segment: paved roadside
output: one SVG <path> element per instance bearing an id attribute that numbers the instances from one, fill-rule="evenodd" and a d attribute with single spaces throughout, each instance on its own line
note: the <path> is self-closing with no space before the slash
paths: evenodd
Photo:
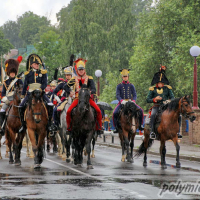
<path id="1" fill-rule="evenodd" d="M 196 161 L 200 162 L 200 145 L 190 145 L 186 143 L 187 138 L 183 138 L 182 140 L 179 140 L 180 148 L 180 159 L 184 159 L 192 161 Z M 117 133 L 116 136 L 114 138 L 114 143 L 112 143 L 112 136 L 105 136 L 106 142 L 104 142 L 103 137 L 101 138 L 98 137 L 97 142 L 97 144 L 111 147 L 116 148 L 121 148 L 120 141 L 120 140 Z M 176 149 L 172 141 L 167 141 L 166 144 L 166 149 L 167 151 L 166 156 L 176 158 Z M 148 151 L 149 154 L 158 155 L 160 155 L 159 151 L 160 147 L 160 141 L 155 140 L 152 146 Z M 134 151 L 136 151 L 141 144 L 142 142 L 142 140 L 135 140 L 134 143 Z"/>

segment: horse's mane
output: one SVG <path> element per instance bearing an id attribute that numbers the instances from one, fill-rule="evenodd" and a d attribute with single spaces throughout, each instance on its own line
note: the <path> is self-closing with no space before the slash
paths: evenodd
<path id="1" fill-rule="evenodd" d="M 29 107 L 29 110 L 31 108 L 32 104 L 33 95 L 34 91 L 32 92 L 31 93 L 28 99 L 27 103 Z M 42 91 L 42 95 L 37 98 L 37 96 L 35 96 L 36 103 L 39 99 L 39 101 L 42 101 L 43 92 Z"/>
<path id="2" fill-rule="evenodd" d="M 81 89 L 88 89 L 88 86 L 85 84 L 84 83 L 81 87 Z"/>
<path id="3" fill-rule="evenodd" d="M 126 103 L 123 110 L 124 114 L 124 115 L 128 115 L 130 112 L 132 117 L 135 116 L 136 116 L 137 112 L 137 106 L 134 104 L 136 103 L 134 103 L 130 101 Z"/>
<path id="4" fill-rule="evenodd" d="M 173 99 L 170 103 L 169 103 L 163 106 L 162 108 L 163 112 L 165 110 L 173 111 L 174 109 L 174 111 L 178 109 L 179 105 L 179 102 L 181 98 L 184 98 L 182 97 L 178 98 Z M 189 104 L 190 104 L 190 102 L 189 98 L 187 98 L 186 96 L 184 97 Z"/>

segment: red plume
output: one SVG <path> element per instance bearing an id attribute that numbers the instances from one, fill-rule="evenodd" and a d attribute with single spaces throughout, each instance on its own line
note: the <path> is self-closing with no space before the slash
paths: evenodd
<path id="1" fill-rule="evenodd" d="M 17 60 L 20 64 L 23 58 L 22 56 L 18 56 Z"/>

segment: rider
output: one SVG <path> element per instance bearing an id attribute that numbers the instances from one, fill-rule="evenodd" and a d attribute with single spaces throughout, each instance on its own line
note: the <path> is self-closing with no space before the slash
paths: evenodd
<path id="1" fill-rule="evenodd" d="M 131 69 L 123 69 L 118 71 L 122 72 L 121 73 L 123 81 L 119 84 L 117 85 L 116 92 L 116 96 L 119 102 L 115 109 L 113 113 L 113 121 L 115 128 L 114 133 L 118 133 L 118 121 L 119 111 L 121 108 L 123 103 L 123 105 L 125 105 L 127 101 L 131 101 L 135 103 L 137 96 L 136 91 L 134 85 L 129 82 L 129 70 Z M 139 126 L 139 130 L 143 130 L 142 126 L 143 120 L 143 112 L 142 108 L 141 108 L 136 104 L 139 109 L 140 109 Z"/>
<path id="2" fill-rule="evenodd" d="M 0 82 L 0 102 L 1 104 L 2 94 L 3 84 Z"/>
<path id="3" fill-rule="evenodd" d="M 77 106 L 78 102 L 78 93 L 81 87 L 80 86 L 80 82 L 89 86 L 91 94 L 91 97 L 89 102 L 92 107 L 96 110 L 97 114 L 97 118 L 98 124 L 96 124 L 96 128 L 99 135 L 100 134 L 102 133 L 102 118 L 101 111 L 94 101 L 94 97 L 96 94 L 96 90 L 95 85 L 93 79 L 93 77 L 86 75 L 85 67 L 85 63 L 88 61 L 81 58 L 80 58 L 75 61 L 76 65 L 75 67 L 77 74 L 77 76 L 73 77 L 65 86 L 64 88 L 67 93 L 69 96 L 73 96 L 74 94 L 74 93 L 71 88 L 73 85 L 75 88 L 75 99 L 69 108 L 68 108 L 66 120 L 67 120 L 67 129 L 70 133 L 71 131 L 71 112 L 74 107 Z"/>
<path id="4" fill-rule="evenodd" d="M 1 125 L 0 134 L 3 135 L 4 135 L 4 131 L 6 122 L 6 110 L 9 106 L 11 101 L 13 100 L 14 90 L 17 85 L 23 85 L 23 83 L 21 79 L 17 77 L 16 76 L 18 72 L 19 64 L 22 60 L 22 57 L 20 56 L 16 59 L 9 59 L 5 61 L 5 66 L 6 66 L 5 70 L 8 77 L 9 75 L 9 78 L 3 82 L 2 99 L 2 100 L 4 103 L 0 111 L 0 127 Z M 3 124 L 3 128 L 2 126 Z"/>
<path id="5" fill-rule="evenodd" d="M 22 124 L 21 129 L 20 127 L 19 133 L 23 132 L 26 127 L 26 123 L 24 119 L 24 114 L 26 107 L 26 103 L 28 100 L 31 93 L 30 92 L 28 89 L 32 83 L 40 83 L 41 85 L 41 91 L 44 91 L 47 86 L 47 70 L 43 69 L 39 69 L 39 65 L 45 66 L 44 65 L 41 59 L 38 55 L 34 54 L 32 54 L 28 57 L 26 66 L 27 70 L 25 73 L 24 88 L 23 86 L 22 96 L 23 100 L 20 105 L 19 109 L 20 113 L 20 117 Z M 51 124 L 51 120 L 53 112 L 53 104 L 46 95 L 44 92 L 43 97 L 44 101 L 48 102 L 47 103 L 47 104 L 48 118 L 49 116 L 48 123 L 48 128 L 51 132 L 55 125 Z M 26 95 L 25 98 L 24 97 L 24 95 Z"/>
<path id="6" fill-rule="evenodd" d="M 54 94 L 58 94 L 60 90 L 61 91 L 62 91 L 61 97 L 61 101 L 64 103 L 66 100 L 68 96 L 64 90 L 63 89 L 64 85 L 72 78 L 72 73 L 73 75 L 72 69 L 70 67 L 66 67 L 64 70 L 64 72 L 66 80 L 62 82 L 58 85 L 54 91 L 53 95 Z M 60 113 L 62 110 L 63 107 L 65 107 L 60 105 L 63 103 L 59 104 L 55 109 L 54 107 L 53 115 L 54 123 L 58 126 L 60 122 L 59 121 Z"/>
<path id="7" fill-rule="evenodd" d="M 174 95 L 172 91 L 172 87 L 169 84 L 169 82 L 165 74 L 166 67 L 162 65 L 159 71 L 160 72 L 155 73 L 151 83 L 151 85 L 155 85 L 156 83 L 156 86 L 150 87 L 149 90 L 150 90 L 147 97 L 147 103 L 154 103 L 154 106 L 152 107 L 150 125 L 151 129 L 150 138 L 152 139 L 156 139 L 156 135 L 154 132 L 154 126 L 155 116 L 158 111 L 160 106 L 164 104 L 166 100 L 170 100 L 174 99 Z M 178 138 L 182 138 L 182 137 L 179 132 L 178 134 Z"/>

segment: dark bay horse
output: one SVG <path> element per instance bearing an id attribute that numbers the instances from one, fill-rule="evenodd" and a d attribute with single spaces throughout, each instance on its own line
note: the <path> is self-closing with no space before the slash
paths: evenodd
<path id="1" fill-rule="evenodd" d="M 34 159 L 34 168 L 39 168 L 43 160 L 43 154 L 45 137 L 47 136 L 48 113 L 45 105 L 43 99 L 43 94 L 44 93 L 39 90 L 34 90 L 31 94 L 29 98 L 28 104 L 27 108 L 25 112 L 25 118 L 29 137 L 32 144 L 32 148 L 34 153 L 35 158 Z"/>
<path id="2" fill-rule="evenodd" d="M 156 127 L 158 138 L 156 139 L 160 140 L 161 146 L 160 144 L 161 165 L 162 169 L 166 169 L 167 168 L 165 158 L 166 153 L 166 149 L 165 142 L 168 140 L 172 140 L 176 148 L 177 155 L 176 156 L 176 167 L 179 168 L 181 167 L 179 156 L 180 147 L 178 143 L 178 137 L 177 133 L 179 132 L 179 128 L 178 119 L 181 113 L 184 117 L 189 118 L 192 123 L 196 118 L 195 113 L 194 113 L 190 104 L 189 96 L 185 96 L 183 97 L 174 99 L 169 103 L 164 106 L 160 115 L 157 115 L 157 118 L 160 123 L 156 125 Z M 143 166 L 146 167 L 147 165 L 147 149 L 151 147 L 153 140 L 149 138 L 150 130 L 150 126 L 145 124 L 144 135 L 145 137 L 143 142 L 140 146 L 135 156 L 139 156 L 144 153 L 144 159 Z"/>
<path id="3" fill-rule="evenodd" d="M 22 142 L 26 132 L 19 134 L 17 134 L 21 125 L 21 121 L 20 120 L 18 107 L 21 101 L 21 98 L 20 98 L 22 91 L 22 85 L 19 85 L 15 88 L 14 93 L 14 98 L 10 108 L 8 108 L 8 113 L 7 122 L 5 128 L 5 130 L 6 142 L 9 148 L 10 154 L 9 159 L 9 163 L 12 164 L 13 164 L 14 161 L 12 151 L 12 144 L 15 155 L 15 165 L 21 165 L 20 155 L 22 146 Z"/>
<path id="4" fill-rule="evenodd" d="M 75 165 L 81 165 L 83 161 L 83 148 L 86 147 L 86 151 L 88 156 L 87 163 L 87 168 L 89 169 L 93 168 L 90 158 L 91 148 L 91 141 L 94 135 L 96 122 L 95 117 L 94 109 L 91 107 L 89 102 L 90 98 L 90 90 L 87 86 L 87 85 L 83 84 L 79 92 L 79 98 L 77 107 L 72 111 L 72 136 L 74 147 L 75 147 L 74 162 Z"/>
<path id="5" fill-rule="evenodd" d="M 120 123 L 119 132 L 119 137 L 121 141 L 122 151 L 122 157 L 121 161 L 125 163 L 125 159 L 127 159 L 127 161 L 132 163 L 133 161 L 133 154 L 134 140 L 136 133 L 136 131 L 139 126 L 139 109 L 134 102 L 130 101 L 128 101 L 124 106 L 121 111 L 119 119 Z M 131 153 L 129 150 L 129 145 L 131 149 Z M 125 153 L 125 148 L 127 152 L 127 154 L 125 154 Z"/>

